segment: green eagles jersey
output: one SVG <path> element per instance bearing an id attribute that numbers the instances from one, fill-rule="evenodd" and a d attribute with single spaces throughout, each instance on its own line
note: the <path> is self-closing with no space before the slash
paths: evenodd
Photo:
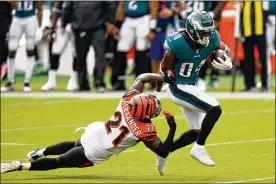
<path id="1" fill-rule="evenodd" d="M 165 39 L 164 48 L 175 55 L 176 56 L 176 60 L 173 66 L 173 71 L 175 75 L 176 80 L 176 84 L 187 84 L 194 85 L 196 82 L 198 78 L 198 74 L 201 67 L 204 63 L 208 55 L 212 53 L 219 45 L 220 41 L 220 37 L 217 31 L 215 31 L 211 36 L 209 45 L 206 47 L 202 47 L 199 49 L 192 49 L 188 44 L 183 36 L 181 32 L 178 32 L 170 36 L 169 36 Z"/>
<path id="2" fill-rule="evenodd" d="M 131 17 L 139 17 L 149 14 L 149 2 L 147 1 L 125 1 L 125 5 L 124 8 L 126 16 Z"/>
<path id="3" fill-rule="evenodd" d="M 16 5 L 15 15 L 13 16 L 18 17 L 19 17 L 23 18 L 33 16 L 35 15 L 36 7 L 36 2 L 34 1 L 17 1 L 17 7 Z"/>

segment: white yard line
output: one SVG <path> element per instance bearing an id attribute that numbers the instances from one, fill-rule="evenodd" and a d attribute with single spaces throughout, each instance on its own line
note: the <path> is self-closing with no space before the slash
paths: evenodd
<path id="1" fill-rule="evenodd" d="M 63 125 L 49 126 L 33 127 L 19 128 L 5 129 L 1 129 L 1 132 L 20 131 L 29 130 L 45 129 L 58 128 L 72 127 L 85 126 L 89 124 L 72 124 L 70 125 Z M 275 112 L 275 109 L 264 109 L 260 110 L 244 111 L 237 111 L 227 112 L 223 112 L 223 115 L 230 115 L 241 114 L 258 113 L 262 113 Z M 153 120 L 161 120 L 166 119 L 163 117 L 158 117 Z M 176 118 L 186 118 L 183 116 L 178 116 L 180 115 L 176 116 L 174 117 Z"/>
<path id="2" fill-rule="evenodd" d="M 215 146 L 224 145 L 239 144 L 245 144 L 249 143 L 262 142 L 275 141 L 275 138 L 269 138 L 265 139 L 260 139 L 254 140 L 240 141 L 226 142 L 214 143 L 206 144 L 206 146 Z M 141 151 L 139 150 L 127 150 L 125 151 L 123 152 L 130 152 Z M 144 151 L 149 151 L 149 149 L 144 149 Z M 190 145 L 186 147 L 191 147 L 191 145 Z"/>
<path id="3" fill-rule="evenodd" d="M 253 140 L 242 141 L 226 142 L 216 143 L 206 144 L 206 146 L 215 146 L 224 145 L 239 144 L 244 144 L 251 143 L 262 142 L 275 141 L 275 138 L 269 138 L 265 139 L 261 139 Z M 122 153 L 126 152 L 127 153 L 132 152 L 145 151 L 149 151 L 149 149 L 146 149 L 142 150 L 127 150 Z M 4 160 L 0 162 L 6 162 L 13 161 L 15 160 Z M 14 159 L 17 160 L 28 160 L 24 158 L 22 159 Z M 188 146 L 186 147 L 190 147 L 192 146 Z"/>
<path id="4" fill-rule="evenodd" d="M 275 176 L 271 177 L 259 178 L 244 180 L 231 181 L 221 182 L 215 182 L 218 183 L 244 183 L 248 182 L 259 181 L 268 180 L 275 179 Z"/>
<path id="5" fill-rule="evenodd" d="M 17 92 L 9 92 L 7 93 L 1 93 L 1 97 L 16 98 L 14 97 L 25 98 L 73 98 L 104 99 L 120 98 L 123 96 L 124 92 L 116 92 L 94 93 L 90 92 L 88 93 L 60 92 L 33 92 L 29 93 Z M 226 92 L 207 92 L 207 94 L 214 97 L 218 99 L 275 99 L 275 93 L 271 92 L 272 93 L 242 93 L 238 92 L 234 93 Z M 165 92 L 159 92 L 161 93 L 157 93 L 157 96 L 161 98 L 168 98 L 168 94 Z"/>
<path id="6" fill-rule="evenodd" d="M 32 144 L 18 143 L 1 143 L 1 146 L 25 146 L 32 145 Z"/>

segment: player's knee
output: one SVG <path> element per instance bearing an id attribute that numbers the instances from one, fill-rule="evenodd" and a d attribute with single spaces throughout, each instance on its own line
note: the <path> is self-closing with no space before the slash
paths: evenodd
<path id="1" fill-rule="evenodd" d="M 26 44 L 27 51 L 28 50 L 34 50 L 35 48 L 35 40 L 33 39 L 27 39 Z"/>
<path id="2" fill-rule="evenodd" d="M 14 51 L 15 52 L 17 50 L 18 46 L 18 40 L 14 39 L 11 39 L 8 44 L 9 50 L 10 51 Z"/>
<path id="3" fill-rule="evenodd" d="M 221 113 L 222 115 L 222 110 L 220 105 L 216 105 L 218 106 L 213 106 L 209 112 L 210 113 L 211 113 L 215 116 L 220 117 Z"/>

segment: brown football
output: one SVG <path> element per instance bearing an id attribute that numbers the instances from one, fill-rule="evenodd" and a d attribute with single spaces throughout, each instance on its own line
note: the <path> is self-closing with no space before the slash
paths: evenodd
<path id="1" fill-rule="evenodd" d="M 211 55 L 211 61 L 216 60 L 217 62 L 221 62 L 216 58 L 219 57 L 223 60 L 227 59 L 224 57 L 225 51 L 220 49 L 216 49 Z"/>

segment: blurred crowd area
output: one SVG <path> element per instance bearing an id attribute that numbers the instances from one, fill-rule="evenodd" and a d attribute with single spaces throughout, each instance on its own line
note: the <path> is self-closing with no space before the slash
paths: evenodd
<path id="1" fill-rule="evenodd" d="M 228 45 L 234 57 L 235 71 L 217 71 L 207 63 L 201 68 L 197 85 L 203 90 L 207 90 L 207 85 L 215 88 L 219 88 L 219 78 L 223 75 L 244 74 L 244 91 L 255 91 L 258 86 L 263 86 L 266 91 L 270 91 L 270 76 L 275 73 L 275 1 L 248 1 L 244 2 L 226 1 L 157 1 L 157 17 L 153 17 L 152 1 L 115 1 L 99 2 L 95 1 L 87 2 L 83 1 L 79 2 L 70 1 L 66 2 L 42 1 L 42 23 L 38 21 L 35 36 L 35 47 L 34 52 L 35 60 L 33 75 L 47 75 L 48 79 L 40 88 L 45 91 L 55 90 L 57 86 L 57 75 L 71 75 L 66 90 L 90 91 L 92 87 L 101 93 L 108 89 L 104 79 L 108 74 L 112 90 L 126 90 L 125 80 L 148 72 L 157 73 L 164 53 L 163 43 L 166 36 L 185 29 L 185 21 L 188 15 L 194 11 L 207 11 L 214 19 L 221 41 Z M 27 40 L 24 35 L 20 37 L 15 60 L 15 74 L 25 73 L 28 68 L 28 56 L 26 56 Z M 5 48 L 1 49 L 2 54 L 1 63 L 1 80 L 8 80 L 10 27 L 14 20 L 14 12 L 18 6 L 18 1 L 13 12 L 6 37 Z M 259 73 L 262 77 L 261 82 L 255 84 L 255 73 Z M 154 89 L 156 84 L 151 84 L 149 88 Z M 155 26 L 151 19 L 156 19 Z"/>

